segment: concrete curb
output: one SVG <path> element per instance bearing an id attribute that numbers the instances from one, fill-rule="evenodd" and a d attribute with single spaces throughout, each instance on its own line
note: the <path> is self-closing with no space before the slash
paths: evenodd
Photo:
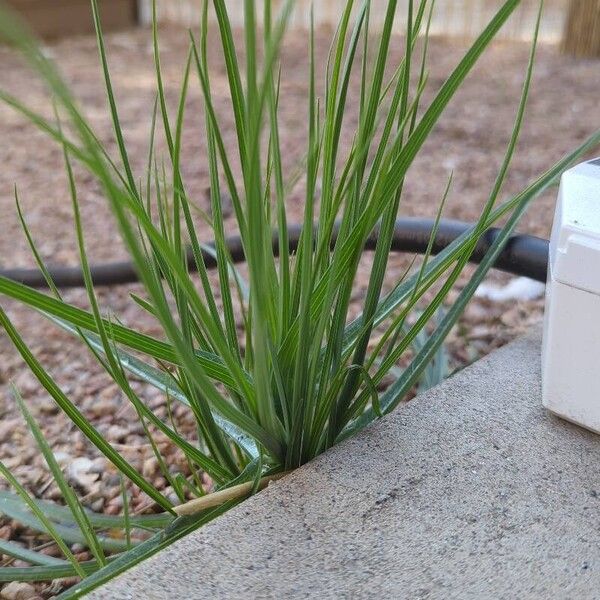
<path id="1" fill-rule="evenodd" d="M 598 598 L 600 585 L 600 437 L 555 418 L 542 409 L 540 398 L 540 335 L 538 331 L 492 354 L 276 484 L 89 596 L 98 599 L 279 598 L 565 598 Z"/>

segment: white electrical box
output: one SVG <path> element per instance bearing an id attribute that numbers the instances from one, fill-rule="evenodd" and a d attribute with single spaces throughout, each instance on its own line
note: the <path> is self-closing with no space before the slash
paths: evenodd
<path id="1" fill-rule="evenodd" d="M 550 244 L 542 358 L 543 390 L 543 405 L 562 418 L 600 433 L 600 158 L 579 165 L 562 175 Z"/>

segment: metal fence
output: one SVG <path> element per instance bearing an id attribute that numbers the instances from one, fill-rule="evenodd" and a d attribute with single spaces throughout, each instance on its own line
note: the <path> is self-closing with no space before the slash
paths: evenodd
<path id="1" fill-rule="evenodd" d="M 473 37 L 482 29 L 502 3 L 501 0 L 438 0 L 432 24 L 432 33 L 439 35 L 446 35 L 456 37 Z M 315 23 L 319 25 L 327 24 L 332 25 L 336 24 L 346 0 L 297 0 L 291 26 L 298 28 L 308 28 L 310 20 L 310 8 L 313 7 Z M 526 40 L 531 38 L 538 7 L 538 0 L 524 0 L 498 36 L 505 39 Z M 158 0 L 159 15 L 162 20 L 189 26 L 199 23 L 201 0 Z M 541 41 L 554 42 L 559 41 L 563 30 L 568 0 L 546 0 L 540 35 Z M 240 26 L 243 22 L 243 2 L 239 0 L 227 0 L 233 23 Z M 372 20 L 374 24 L 381 23 L 387 4 L 387 0 L 372 0 Z M 408 0 L 400 0 L 395 26 L 399 32 L 404 30 L 406 24 L 404 19 Z M 274 0 L 273 5 L 282 3 Z M 262 3 L 257 0 L 257 6 Z"/>

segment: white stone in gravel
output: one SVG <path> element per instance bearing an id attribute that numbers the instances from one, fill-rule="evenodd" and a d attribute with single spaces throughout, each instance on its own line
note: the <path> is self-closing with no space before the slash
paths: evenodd
<path id="1" fill-rule="evenodd" d="M 119 508 L 119 509 L 123 507 L 123 499 L 121 495 L 116 495 L 109 503 L 110 506 Z"/>
<path id="2" fill-rule="evenodd" d="M 15 430 L 20 424 L 20 419 L 11 419 L 4 421 L 0 422 L 0 443 L 6 442 L 10 440 Z"/>
<path id="3" fill-rule="evenodd" d="M 59 409 L 58 405 L 54 401 L 51 397 L 40 397 L 36 402 L 36 406 L 39 412 L 43 414 L 54 414 L 58 413 Z"/>
<path id="4" fill-rule="evenodd" d="M 86 457 L 80 457 L 73 460 L 67 467 L 67 475 L 70 481 L 80 486 L 88 493 L 98 486 L 95 485 L 99 478 L 98 469 L 91 460 Z"/>
<path id="5" fill-rule="evenodd" d="M 23 369 L 17 376 L 14 381 L 15 386 L 21 395 L 25 397 L 34 392 L 39 388 L 38 382 L 34 375 L 27 369 Z"/>
<path id="6" fill-rule="evenodd" d="M 108 466 L 108 462 L 103 456 L 96 458 L 92 461 L 93 463 L 93 471 L 100 474 L 104 473 L 107 470 Z"/>
<path id="7" fill-rule="evenodd" d="M 490 284 L 484 283 L 480 285 L 475 293 L 475 297 L 485 298 L 492 301 L 503 302 L 512 300 L 523 301 L 534 300 L 543 296 L 545 291 L 545 284 L 526 277 L 518 277 L 511 280 L 506 286 L 500 287 Z"/>
<path id="8" fill-rule="evenodd" d="M 105 499 L 103 498 L 99 498 L 99 499 L 90 504 L 90 509 L 95 512 L 101 512 L 103 508 L 105 503 Z"/>
<path id="9" fill-rule="evenodd" d="M 0 594 L 0 598 L 7 600 L 31 600 L 37 597 L 37 595 L 34 587 L 27 583 L 15 582 L 11 582 L 3 588 Z"/>
<path id="10" fill-rule="evenodd" d="M 109 397 L 97 399 L 98 400 L 94 399 L 89 408 L 90 412 L 96 417 L 100 417 L 113 414 L 115 411 L 115 402 L 114 397 Z"/>
<path id="11" fill-rule="evenodd" d="M 117 425 L 113 425 L 108 428 L 107 434 L 107 438 L 111 441 L 118 442 L 122 442 L 126 439 L 130 432 L 129 430 L 123 427 Z"/>
<path id="12" fill-rule="evenodd" d="M 155 474 L 158 470 L 159 465 L 158 464 L 158 460 L 154 457 L 150 457 L 144 461 L 142 472 L 144 477 L 149 477 Z"/>
<path id="13" fill-rule="evenodd" d="M 92 461 L 86 457 L 79 457 L 72 460 L 72 461 L 68 466 L 67 471 L 68 475 L 74 477 L 82 472 L 86 473 L 92 471 L 94 466 Z"/>
<path id="14" fill-rule="evenodd" d="M 59 464 L 60 465 L 62 465 L 67 463 L 73 460 L 72 456 L 66 452 L 62 451 L 57 451 L 55 452 L 54 453 L 54 457 Z"/>

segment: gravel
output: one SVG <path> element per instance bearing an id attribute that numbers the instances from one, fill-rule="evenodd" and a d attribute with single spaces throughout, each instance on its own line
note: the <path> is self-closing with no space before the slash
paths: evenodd
<path id="1" fill-rule="evenodd" d="M 445 217 L 474 220 L 492 184 L 509 137 L 529 51 L 525 44 L 502 42 L 492 46 L 449 107 L 413 167 L 405 185 L 401 215 L 433 216 L 451 171 L 455 174 Z M 5 266 L 34 266 L 19 226 L 13 201 L 13 187 L 16 182 L 28 222 L 44 258 L 51 264 L 77 264 L 77 254 L 60 149 L 8 108 L 0 105 L 0 165 L 0 265 Z M 116 514 L 122 509 L 118 474 L 92 448 L 55 406 L 23 364 L 4 333 L 0 334 L 0 457 L 26 487 L 38 497 L 59 500 L 59 494 L 11 398 L 7 385 L 12 379 L 31 408 L 85 504 L 95 510 Z M 589 117 L 598 111 L 597 61 L 579 61 L 559 55 L 554 46 L 541 46 L 522 139 L 503 194 L 519 192 L 527 183 L 591 133 L 595 125 Z M 85 414 L 131 463 L 171 495 L 133 410 L 77 341 L 18 304 L 4 298 L 1 303 L 33 351 Z M 125 133 L 135 170 L 143 173 L 155 86 L 149 30 L 139 30 L 107 36 L 107 45 Z M 542 300 L 490 301 L 489 295 L 474 299 L 448 343 L 452 366 L 456 369 L 514 338 L 542 317 Z M 46 50 L 58 63 L 101 138 L 114 150 L 115 146 L 103 92 L 94 38 L 81 36 L 46 46 Z M 295 33 L 286 40 L 281 98 L 281 128 L 286 172 L 291 174 L 302 157 L 305 142 L 307 71 L 305 34 Z M 77 172 L 88 251 L 92 262 L 123 259 L 126 255 L 98 185 L 85 173 Z M 188 102 L 183 171 L 189 195 L 206 208 L 208 177 L 203 141 L 203 120 L 199 89 L 194 81 Z M 49 115 L 51 108 L 46 91 L 8 48 L 0 48 L 0 86 L 27 100 L 30 106 Z M 175 106 L 187 48 L 187 33 L 173 26 L 162 33 L 162 63 L 168 99 Z M 130 300 L 129 293 L 139 291 L 138 285 L 102 289 L 99 296 L 103 309 L 145 332 L 158 334 L 157 325 Z M 440 85 L 467 48 L 467 43 L 435 38 L 431 44 L 431 70 L 426 101 Z M 545 237 L 549 236 L 556 190 L 537 200 L 521 225 L 521 230 Z M 211 44 L 217 106 L 227 106 L 227 82 L 216 44 Z M 41 542 L 13 522 L 0 518 L 0 536 L 32 546 Z M 134 381 L 135 388 L 159 416 L 167 415 L 165 398 L 147 385 Z M 169 465 L 185 472 L 183 456 L 160 434 L 156 440 Z M 358 313 L 368 279 L 370 258 L 365 258 L 353 297 L 353 311 Z M 175 407 L 174 416 L 181 431 L 195 438 L 194 423 L 183 407 Z M 302 182 L 289 196 L 290 221 L 301 221 Z M 331 31 L 323 29 L 317 35 L 317 65 L 325 63 Z M 406 269 L 408 257 L 391 257 L 388 272 L 388 286 Z M 235 143 L 232 118 L 224 112 L 222 119 L 227 144 Z M 87 306 L 84 292 L 70 289 L 64 297 L 76 305 Z M 141 510 L 148 502 L 136 489 L 129 490 L 133 510 Z M 352 96 L 345 121 L 351 126 L 356 124 L 357 98 Z M 2 589 L 1 598 L 19 598 L 25 588 L 13 586 Z M 502 287 L 510 280 L 506 275 L 492 274 L 490 284 Z M 35 591 L 46 596 L 58 591 L 56 584 Z M 392 53 L 402 52 L 402 39 L 394 39 Z M 349 134 L 344 132 L 341 146 L 348 148 Z M 200 234 L 209 237 L 206 228 L 199 222 Z M 231 232 L 233 221 L 229 216 L 227 226 Z"/>

